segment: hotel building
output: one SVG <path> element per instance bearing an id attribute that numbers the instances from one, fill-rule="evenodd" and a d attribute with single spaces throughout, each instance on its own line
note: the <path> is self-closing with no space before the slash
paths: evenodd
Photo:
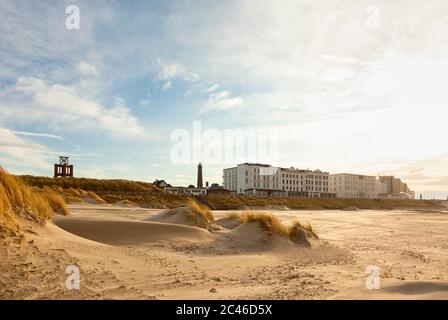
<path id="1" fill-rule="evenodd" d="M 396 199 L 415 199 L 415 192 L 410 190 L 407 184 L 401 181 L 402 180 L 393 176 L 379 176 L 379 181 L 387 186 L 385 188 L 387 192 L 381 198 Z"/>
<path id="2" fill-rule="evenodd" d="M 225 188 L 235 193 L 240 194 L 260 196 L 287 197 L 318 197 L 323 198 L 334 197 L 334 195 L 329 193 L 329 173 L 318 170 L 313 171 L 309 170 L 302 170 L 291 167 L 291 168 L 274 167 L 266 164 L 248 163 L 244 163 L 232 168 L 223 169 L 223 183 Z"/>
<path id="3" fill-rule="evenodd" d="M 334 174 L 330 175 L 330 192 L 335 193 L 337 198 L 365 199 L 373 199 L 377 198 L 376 189 L 377 188 L 376 183 L 377 181 L 375 176 L 360 175 L 356 174 L 341 173 L 339 174 Z"/>

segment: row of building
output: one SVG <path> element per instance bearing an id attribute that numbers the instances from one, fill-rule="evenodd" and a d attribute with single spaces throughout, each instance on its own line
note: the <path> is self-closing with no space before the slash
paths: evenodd
<path id="1" fill-rule="evenodd" d="M 373 199 L 415 199 L 415 193 L 408 188 L 407 184 L 392 176 L 382 176 L 378 177 L 366 175 L 351 174 L 347 173 L 333 174 L 319 170 L 306 170 L 294 168 L 290 168 L 274 167 L 266 164 L 250 163 L 244 163 L 231 168 L 223 169 L 223 184 L 225 189 L 237 194 L 251 195 L 264 197 L 268 196 L 277 197 L 295 197 L 328 198 Z"/>
<path id="2" fill-rule="evenodd" d="M 179 195 L 195 196 L 199 196 L 206 195 L 212 193 L 231 193 L 222 186 L 221 186 L 216 183 L 210 185 L 207 181 L 204 187 L 203 180 L 203 168 L 200 162 L 197 167 L 197 186 L 189 185 L 188 187 L 178 186 L 173 186 L 164 180 L 156 180 L 152 183 L 158 187 L 169 193 Z"/>

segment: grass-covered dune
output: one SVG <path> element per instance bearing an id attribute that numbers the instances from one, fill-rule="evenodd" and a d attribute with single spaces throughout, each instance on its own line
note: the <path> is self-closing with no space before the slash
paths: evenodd
<path id="1" fill-rule="evenodd" d="M 86 191 L 99 192 L 163 192 L 161 189 L 150 183 L 144 182 L 115 179 L 111 180 L 101 179 L 79 178 L 57 178 L 34 176 L 20 176 L 21 179 L 30 185 L 42 188 L 46 186 L 51 188 L 74 189 L 78 189 Z"/>
<path id="2" fill-rule="evenodd" d="M 439 200 L 400 200 L 378 199 L 332 199 L 310 198 L 263 198 L 251 196 L 229 195 L 209 195 L 205 198 L 210 207 L 216 210 L 222 210 L 242 208 L 285 207 L 296 210 L 305 209 L 311 210 L 328 209 L 381 209 L 379 210 L 390 209 L 411 208 L 418 209 L 440 209 L 445 208 Z"/>
<path id="3" fill-rule="evenodd" d="M 20 231 L 19 226 L 20 219 L 25 218 L 42 224 L 46 221 L 52 218 L 55 213 L 66 215 L 68 211 L 63 198 L 52 190 L 45 187 L 41 189 L 29 186 L 20 179 L 10 174 L 0 167 L 0 237 L 9 234 L 14 234 Z"/>
<path id="4" fill-rule="evenodd" d="M 62 196 L 69 203 L 92 201 L 99 203 L 119 203 L 154 208 L 174 208 L 187 205 L 192 197 L 186 196 L 169 194 L 150 183 L 124 180 L 105 180 L 82 178 L 59 178 L 55 179 L 47 177 L 21 176 L 21 181 L 40 190 L 51 190 Z M 269 198 L 224 194 L 212 194 L 207 196 L 195 197 L 197 201 L 215 210 L 264 209 L 288 208 L 297 210 L 344 209 L 377 209 L 381 210 L 394 209 L 447 209 L 439 200 L 385 200 L 363 199 L 345 199 Z"/>

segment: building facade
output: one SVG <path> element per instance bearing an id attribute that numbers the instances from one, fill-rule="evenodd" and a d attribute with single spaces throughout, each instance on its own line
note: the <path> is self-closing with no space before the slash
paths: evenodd
<path id="1" fill-rule="evenodd" d="M 287 197 L 316 197 L 325 198 L 336 196 L 329 192 L 329 173 L 318 170 L 313 171 L 309 170 L 302 170 L 291 167 L 291 168 L 274 167 L 266 164 L 248 163 L 244 163 L 232 168 L 223 169 L 223 183 L 225 188 L 237 194 L 242 194 L 260 196 Z"/>
<path id="2" fill-rule="evenodd" d="M 355 174 L 342 173 L 338 174 L 334 174 L 330 175 L 330 192 L 335 193 L 337 198 L 362 199 L 373 199 L 377 198 L 376 189 L 376 177 L 374 176 L 361 175 Z"/>
<path id="3" fill-rule="evenodd" d="M 380 176 L 379 179 L 380 182 L 386 185 L 387 191 L 383 198 L 394 199 L 415 199 L 415 192 L 410 190 L 407 184 L 401 181 L 402 180 L 393 176 Z"/>
<path id="4" fill-rule="evenodd" d="M 164 187 L 164 190 L 169 193 L 173 194 L 182 195 L 190 195 L 197 196 L 206 195 L 207 193 L 207 189 L 205 188 L 201 188 L 181 187 L 177 187 L 167 186 L 169 187 Z"/>
<path id="5" fill-rule="evenodd" d="M 224 188 L 238 194 L 267 195 L 276 194 L 283 189 L 281 189 L 281 176 L 279 168 L 264 164 L 252 163 L 244 163 L 232 168 L 223 169 L 223 182 Z"/>
<path id="6" fill-rule="evenodd" d="M 326 198 L 332 197 L 336 196 L 329 191 L 329 173 L 318 170 L 304 170 L 291 167 L 292 168 L 281 168 L 282 184 L 282 190 L 286 192 L 289 197 L 297 197 Z"/>

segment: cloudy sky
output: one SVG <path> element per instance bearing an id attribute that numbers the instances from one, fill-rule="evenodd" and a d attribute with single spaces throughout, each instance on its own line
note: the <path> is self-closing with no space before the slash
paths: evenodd
<path id="1" fill-rule="evenodd" d="M 17 174 L 52 175 L 52 165 L 59 155 L 70 155 L 77 176 L 101 178 L 123 178 L 147 181 L 162 177 L 174 184 L 186 185 L 194 182 L 196 157 L 184 165 L 172 161 L 173 132 L 183 130 L 194 135 L 194 123 L 200 123 L 202 130 L 213 129 L 218 133 L 238 129 L 275 130 L 278 153 L 274 165 L 368 174 L 392 174 L 403 178 L 417 194 L 422 193 L 426 197 L 448 197 L 448 110 L 448 2 L 444 0 L 427 0 L 365 1 L 359 0 L 205 1 L 118 1 L 34 1 L 0 0 L 0 165 Z M 204 164 L 206 181 L 221 182 L 222 168 L 233 165 L 231 160 Z M 75 4 L 80 10 L 80 29 L 68 29 L 66 7 Z"/>

